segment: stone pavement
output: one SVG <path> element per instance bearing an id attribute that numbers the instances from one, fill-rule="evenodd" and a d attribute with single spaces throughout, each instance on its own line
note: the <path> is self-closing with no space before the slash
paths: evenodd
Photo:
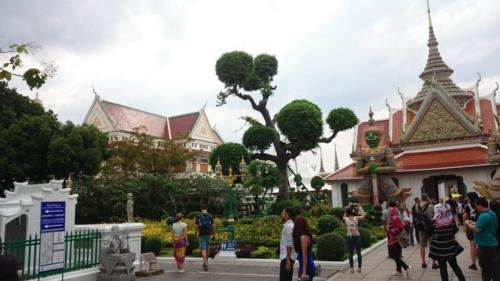
<path id="1" fill-rule="evenodd" d="M 209 272 L 203 272 L 201 263 L 201 259 L 187 259 L 185 265 L 185 273 L 177 273 L 175 263 L 173 260 L 161 260 L 160 265 L 166 272 L 162 275 L 154 276 L 152 277 L 136 278 L 136 281 L 154 281 L 177 280 L 181 281 L 200 280 L 240 281 L 254 281 L 258 280 L 267 281 L 274 281 L 279 280 L 279 266 L 277 263 L 273 262 L 267 265 L 259 264 L 255 264 L 250 261 L 246 264 L 216 263 L 209 261 Z M 337 271 L 330 269 L 324 269 L 320 277 L 314 279 L 318 281 L 325 281 Z M 298 265 L 294 266 L 295 272 L 297 271 Z"/>
<path id="2" fill-rule="evenodd" d="M 394 277 L 390 275 L 395 271 L 395 262 L 388 258 L 387 247 L 381 247 L 381 248 L 364 258 L 362 266 L 363 273 L 351 273 L 347 270 L 337 273 L 327 281 L 339 280 L 352 281 L 368 281 L 407 280 L 407 277 Z M 426 281 L 441 281 L 439 269 L 431 269 L 431 260 L 427 258 L 428 269 L 421 269 L 421 260 L 418 246 L 412 247 L 411 246 L 403 250 L 403 260 L 409 265 L 413 267 L 410 277 L 411 280 Z M 470 265 L 470 256 L 469 243 L 466 238 L 462 227 L 456 236 L 458 241 L 464 250 L 457 258 L 461 268 L 467 281 L 481 281 L 480 268 L 476 271 L 471 270 L 467 267 Z M 450 281 L 458 280 L 448 265 L 448 272 Z M 429 253 L 426 250 L 426 255 Z"/>
<path id="3" fill-rule="evenodd" d="M 251 281 L 255 280 L 264 281 L 278 280 L 279 272 L 279 265 L 275 262 L 269 262 L 269 264 L 255 263 L 251 261 L 235 264 L 209 262 L 209 272 L 203 272 L 200 259 L 186 259 L 185 273 L 177 273 L 174 261 L 170 259 L 160 261 L 160 265 L 166 272 L 162 275 L 146 278 L 137 278 L 136 281 L 153 281 L 176 280 L 182 281 L 195 280 L 246 281 Z M 391 259 L 387 258 L 387 247 L 383 246 L 378 249 L 364 258 L 363 263 L 363 273 L 350 273 L 347 269 L 339 272 L 324 266 L 321 276 L 313 279 L 319 281 L 337 281 L 335 280 L 358 281 L 409 280 L 405 277 L 392 277 L 391 275 L 395 269 L 395 262 Z M 413 267 L 410 279 L 418 281 L 440 281 L 439 269 L 431 269 L 431 261 L 427 258 L 429 267 L 426 270 L 421 268 L 420 256 L 418 247 L 410 247 L 403 250 L 404 261 Z M 458 256 L 458 260 L 467 281 L 481 281 L 480 270 L 474 271 L 467 269 L 470 263 L 469 244 L 465 237 L 465 233 L 461 230 L 457 235 L 457 239 L 465 250 Z M 450 281 L 458 280 L 452 270 L 448 266 Z M 298 266 L 296 264 L 295 272 Z"/>

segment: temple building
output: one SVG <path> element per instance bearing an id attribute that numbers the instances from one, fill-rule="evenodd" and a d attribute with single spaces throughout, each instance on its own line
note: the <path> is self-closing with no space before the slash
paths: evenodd
<path id="1" fill-rule="evenodd" d="M 130 107 L 103 100 L 94 91 L 95 95 L 94 100 L 83 121 L 84 124 L 91 124 L 97 127 L 102 132 L 107 134 L 110 141 L 126 140 L 130 138 L 135 129 L 146 133 L 154 138 L 156 144 L 166 139 L 175 140 L 177 139 L 190 140 L 185 144 L 186 148 L 196 152 L 196 157 L 178 170 L 178 175 L 193 173 L 207 173 L 211 171 L 210 165 L 208 163 L 208 155 L 215 147 L 223 143 L 222 139 L 215 129 L 211 126 L 203 107 L 200 111 L 170 117 L 158 115 Z"/>
<path id="2" fill-rule="evenodd" d="M 474 181 L 489 182 L 498 164 L 488 162 L 487 142 L 491 135 L 498 133 L 498 105 L 495 100 L 498 84 L 495 90 L 485 95 L 479 93 L 480 74 L 476 83 L 471 88 L 459 88 L 451 78 L 453 71 L 444 61 L 440 54 L 429 11 L 428 9 L 429 32 L 428 37 L 428 54 L 427 63 L 423 71 L 419 76 L 423 83 L 421 88 L 414 98 L 408 99 L 398 90 L 402 103 L 401 108 L 396 109 L 387 104 L 389 115 L 388 119 L 359 123 L 355 130 L 352 153 L 353 163 L 326 176 L 325 181 L 332 185 L 333 206 L 344 206 L 348 204 L 348 197 L 362 189 L 363 176 L 362 172 L 367 173 L 360 165 L 360 155 L 370 150 L 375 151 L 374 147 L 367 145 L 367 132 L 376 130 L 381 133 L 377 149 L 390 151 L 391 164 L 395 167 L 386 176 L 391 180 L 381 183 L 383 188 L 386 182 L 394 183 L 399 189 L 410 188 L 411 195 L 406 199 L 408 203 L 413 204 L 413 198 L 425 192 L 435 199 L 447 197 L 451 193 L 466 193 L 474 190 Z M 366 161 L 376 161 L 372 158 Z"/>

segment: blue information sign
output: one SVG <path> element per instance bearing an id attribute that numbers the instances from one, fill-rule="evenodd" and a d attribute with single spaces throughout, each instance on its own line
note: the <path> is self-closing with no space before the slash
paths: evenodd
<path id="1" fill-rule="evenodd" d="M 41 233 L 50 232 L 65 231 L 65 202 L 41 202 Z"/>
<path id="2" fill-rule="evenodd" d="M 39 271 L 40 273 L 64 269 L 65 238 L 65 202 L 54 201 L 52 202 L 41 202 L 41 210 L 40 229 L 41 233 L 40 240 L 40 250 Z"/>
<path id="3" fill-rule="evenodd" d="M 226 251 L 235 251 L 236 249 L 236 241 L 222 241 L 221 246 L 221 250 Z"/>

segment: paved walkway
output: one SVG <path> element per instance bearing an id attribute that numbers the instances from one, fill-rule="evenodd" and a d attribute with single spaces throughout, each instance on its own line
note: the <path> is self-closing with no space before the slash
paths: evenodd
<path id="1" fill-rule="evenodd" d="M 407 280 L 407 277 L 392 277 L 391 275 L 395 269 L 395 264 L 393 260 L 388 258 L 387 247 L 382 247 L 363 259 L 363 273 L 351 273 L 347 270 L 338 273 L 328 280 L 365 281 Z M 427 258 L 428 269 L 422 269 L 419 249 L 417 246 L 411 247 L 403 250 L 404 261 L 413 268 L 410 278 L 411 280 L 426 281 L 441 281 L 439 269 L 431 269 L 431 259 Z M 469 244 L 462 229 L 457 234 L 458 243 L 465 249 L 458 257 L 458 262 L 464 274 L 467 281 L 481 281 L 480 270 L 474 271 L 467 268 L 470 264 L 470 257 Z M 454 281 L 458 280 L 448 265 L 449 281 Z"/>
<path id="2" fill-rule="evenodd" d="M 185 270 L 184 274 L 176 272 L 175 264 L 173 260 L 161 260 L 160 265 L 166 272 L 162 275 L 146 278 L 137 278 L 138 281 L 154 281 L 175 280 L 184 281 L 193 280 L 248 281 L 258 280 L 261 281 L 271 281 L 278 280 L 279 274 L 279 267 L 276 262 L 269 262 L 269 264 L 257 264 L 250 262 L 243 264 L 214 263 L 211 259 L 209 272 L 203 272 L 200 259 L 186 259 Z M 382 246 L 377 250 L 365 257 L 363 261 L 363 273 L 350 273 L 347 269 L 336 273 L 335 269 L 323 267 L 322 275 L 314 279 L 316 281 L 334 281 L 338 280 L 355 281 L 375 281 L 398 280 L 408 280 L 406 277 L 392 277 L 391 275 L 395 269 L 395 265 L 392 259 L 387 258 L 387 246 Z M 428 269 L 422 269 L 419 251 L 419 247 L 409 247 L 403 250 L 404 261 L 414 267 L 409 280 L 423 281 L 440 281 L 439 269 L 431 269 L 431 262 L 428 258 Z M 469 244 L 465 237 L 464 231 L 460 231 L 457 235 L 459 242 L 465 250 L 458 256 L 458 260 L 467 281 L 481 281 L 480 270 L 474 271 L 468 269 L 470 262 Z M 450 267 L 449 270 L 450 281 L 456 281 L 457 279 Z"/>

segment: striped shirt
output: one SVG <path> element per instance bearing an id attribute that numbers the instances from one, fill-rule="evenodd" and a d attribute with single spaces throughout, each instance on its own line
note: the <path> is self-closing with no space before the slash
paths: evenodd
<path id="1" fill-rule="evenodd" d="M 446 260 L 457 255 L 463 251 L 463 248 L 459 245 L 455 239 L 455 235 L 457 228 L 454 223 L 444 227 L 440 228 L 436 228 L 432 237 L 429 256 L 433 259 L 440 260 Z"/>

